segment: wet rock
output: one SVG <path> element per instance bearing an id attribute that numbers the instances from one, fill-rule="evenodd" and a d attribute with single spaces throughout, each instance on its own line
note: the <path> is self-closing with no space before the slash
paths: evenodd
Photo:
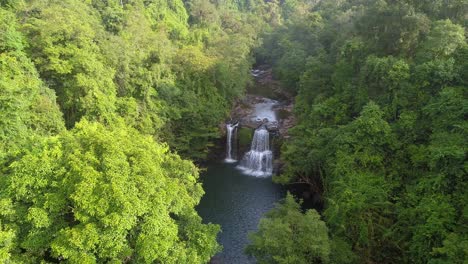
<path id="1" fill-rule="evenodd" d="M 280 160 L 276 159 L 275 161 L 274 159 L 273 166 L 273 171 L 274 171 L 278 174 L 280 174 L 282 172 L 283 164 Z"/>
<path id="2" fill-rule="evenodd" d="M 273 94 L 278 95 L 272 98 L 281 98 L 279 102 L 262 96 L 252 94 L 248 94 L 236 102 L 231 112 L 229 122 L 239 122 L 239 126 L 252 129 L 257 129 L 260 125 L 265 125 L 267 130 L 280 136 L 286 138 L 288 137 L 288 129 L 295 125 L 294 115 L 292 114 L 293 106 L 293 96 L 289 94 L 281 88 L 280 83 L 273 79 L 271 67 L 267 65 L 260 65 L 255 69 L 251 69 L 251 73 L 255 78 L 255 86 L 259 89 L 262 87 L 273 92 Z M 269 118 L 255 117 L 254 113 L 259 110 L 257 105 L 262 103 L 274 110 L 275 114 L 275 118 Z M 219 127 L 225 131 L 224 125 Z"/>
<path id="3" fill-rule="evenodd" d="M 277 122 L 276 124 L 274 123 L 269 123 L 265 125 L 267 126 L 266 127 L 268 131 L 273 132 L 278 131 L 279 129 Z"/>

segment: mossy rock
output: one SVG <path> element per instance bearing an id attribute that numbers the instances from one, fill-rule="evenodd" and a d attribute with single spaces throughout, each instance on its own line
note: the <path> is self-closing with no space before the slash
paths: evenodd
<path id="1" fill-rule="evenodd" d="M 253 137 L 253 129 L 246 127 L 240 127 L 238 131 L 238 140 L 240 148 L 244 149 L 245 147 L 249 148 Z"/>
<path id="2" fill-rule="evenodd" d="M 291 115 L 292 114 L 288 111 L 283 109 L 279 109 L 277 112 L 277 115 L 279 119 L 288 119 Z"/>
<path id="3" fill-rule="evenodd" d="M 284 143 L 284 139 L 281 137 L 277 135 L 272 137 L 271 136 L 270 143 L 271 144 L 270 146 L 272 151 L 275 158 L 279 158 L 280 156 L 281 150 Z"/>

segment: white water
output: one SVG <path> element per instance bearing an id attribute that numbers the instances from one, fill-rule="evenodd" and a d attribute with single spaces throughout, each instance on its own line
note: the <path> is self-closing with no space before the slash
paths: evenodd
<path id="1" fill-rule="evenodd" d="M 278 103 L 277 101 L 265 98 L 263 102 L 255 104 L 255 106 L 252 116 L 251 114 L 251 119 L 254 120 L 261 121 L 266 118 L 270 122 L 276 121 L 277 120 L 275 111 L 273 110 L 273 106 Z"/>
<path id="2" fill-rule="evenodd" d="M 251 145 L 250 151 L 246 153 L 238 167 L 240 169 L 246 174 L 258 177 L 267 177 L 272 175 L 273 165 L 272 167 L 273 156 L 269 143 L 269 133 L 264 127 L 260 127 L 255 131 L 253 139 Z"/>
<path id="3" fill-rule="evenodd" d="M 226 155 L 225 162 L 229 163 L 233 163 L 238 161 L 233 158 L 233 149 L 232 145 L 233 137 L 235 138 L 236 127 L 238 126 L 238 123 L 234 124 L 227 124 L 226 127 L 227 134 L 226 147 Z"/>

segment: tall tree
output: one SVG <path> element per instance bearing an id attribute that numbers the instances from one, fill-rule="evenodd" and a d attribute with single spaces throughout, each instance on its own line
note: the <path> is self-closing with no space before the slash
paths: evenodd
<path id="1" fill-rule="evenodd" d="M 219 249 L 215 239 L 220 227 L 202 224 L 194 208 L 204 192 L 197 181 L 198 171 L 192 163 L 181 159 L 168 151 L 167 146 L 155 143 L 150 137 L 141 135 L 138 131 L 126 127 L 121 120 L 106 128 L 101 124 L 82 120 L 73 130 L 61 133 L 58 137 L 43 138 L 37 147 L 9 166 L 11 172 L 2 178 L 2 206 L 8 209 L 0 218 L 6 230 L 14 230 L 16 237 L 13 242 L 15 246 L 10 251 L 12 261 L 40 262 L 43 258 L 57 261 L 66 260 L 74 263 L 119 262 L 151 263 L 155 262 L 176 263 L 205 263 Z"/>
<path id="2" fill-rule="evenodd" d="M 259 263 L 302 263 L 306 264 L 319 263 L 328 263 L 331 252 L 329 239 L 325 223 L 320 219 L 320 215 L 313 209 L 309 210 L 303 214 L 298 203 L 294 199 L 294 198 L 289 192 L 285 199 L 265 215 L 260 222 L 258 231 L 250 235 L 251 244 L 246 248 L 246 252 L 255 257 Z"/>

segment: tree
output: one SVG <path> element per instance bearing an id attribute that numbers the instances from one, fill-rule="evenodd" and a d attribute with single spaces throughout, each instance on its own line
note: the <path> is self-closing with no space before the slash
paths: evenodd
<path id="1" fill-rule="evenodd" d="M 286 69 L 278 75 L 281 81 L 293 83 L 292 88 L 298 91 L 295 101 L 296 126 L 289 130 L 290 138 L 283 145 L 281 157 L 285 164 L 282 174 L 274 177 L 275 181 L 285 184 L 307 184 L 311 191 L 322 193 L 325 202 L 324 219 L 330 229 L 331 247 L 340 254 L 333 254 L 332 261 L 339 263 L 369 262 L 388 263 L 462 263 L 466 252 L 461 249 L 466 240 L 465 216 L 466 186 L 462 178 L 466 173 L 465 113 L 466 87 L 467 57 L 466 32 L 461 14 L 466 8 L 464 1 L 374 1 L 362 0 L 338 1 L 301 1 L 312 5 L 310 10 L 302 9 L 301 18 L 321 17 L 319 27 L 314 30 L 305 30 L 300 34 L 293 34 L 310 25 L 311 19 L 284 18 L 282 25 L 266 36 L 259 58 L 273 64 L 275 69 Z M 286 13 L 291 13 L 291 5 L 287 2 Z"/>
<path id="2" fill-rule="evenodd" d="M 431 132 L 427 144 L 421 145 L 419 149 L 412 148 L 411 159 L 414 167 L 418 168 L 417 172 L 424 175 L 419 177 L 412 177 L 412 184 L 408 184 L 398 205 L 399 222 L 396 228 L 402 237 L 408 236 L 411 260 L 416 263 L 462 263 L 467 255 L 460 247 L 452 245 L 453 241 L 457 241 L 462 244 L 468 239 L 468 232 L 462 223 L 466 220 L 466 191 L 467 185 L 463 178 L 466 174 L 465 170 L 467 145 L 465 141 L 467 134 L 465 129 L 467 122 L 464 117 L 467 113 L 466 105 L 467 99 L 462 87 L 448 87 L 441 90 L 438 96 L 432 99 L 427 106 L 422 109 L 425 117 L 430 121 Z"/>
<path id="3" fill-rule="evenodd" d="M 385 167 L 386 157 L 391 150 L 392 137 L 390 125 L 382 119 L 383 113 L 375 103 L 371 102 L 365 106 L 357 119 L 343 127 L 334 140 L 336 154 L 331 158 L 327 160 L 327 167 L 331 169 L 327 177 L 327 198 L 327 208 L 324 213 L 326 220 L 334 234 L 352 245 L 355 251 L 359 253 L 362 262 L 366 262 L 380 255 L 374 253 L 383 250 L 392 251 L 392 244 L 385 240 L 385 236 L 392 223 L 389 214 L 391 207 L 389 199 L 391 188 L 391 180 L 386 178 Z M 384 260 L 374 259 L 379 262 Z"/>
<path id="4" fill-rule="evenodd" d="M 30 45 L 29 52 L 41 76 L 56 93 L 58 97 L 58 101 L 64 114 L 67 127 L 71 127 L 85 115 L 90 119 L 102 121 L 111 120 L 115 111 L 116 91 L 113 81 L 113 69 L 104 64 L 99 48 L 96 44 L 97 36 L 103 30 L 90 7 L 80 1 L 68 0 L 66 1 L 53 1 L 47 4 L 36 3 L 26 8 L 34 15 L 28 17 L 23 27 Z"/>
<path id="5" fill-rule="evenodd" d="M 434 23 L 432 28 L 425 40 L 425 41 L 421 43 L 420 48 L 418 52 L 418 56 L 420 60 L 425 61 L 433 59 L 442 59 L 447 58 L 455 52 L 455 50 L 461 46 L 466 45 L 466 40 L 464 34 L 464 29 L 460 25 L 454 24 L 449 20 L 441 20 Z"/>
<path id="6" fill-rule="evenodd" d="M 198 170 L 193 164 L 169 152 L 167 146 L 155 143 L 150 137 L 142 135 L 134 129 L 128 128 L 121 119 L 111 127 L 106 127 L 101 124 L 84 120 L 76 124 L 73 130 L 62 133 L 56 137 L 46 137 L 23 156 L 9 166 L 10 173 L 3 176 L 0 182 L 3 191 L 0 197 L 2 207 L 7 209 L 0 215 L 2 238 L 6 246 L 12 230 L 15 234 L 14 247 L 10 247 L 9 252 L 13 261 L 39 262 L 45 259 L 75 263 L 118 262 L 152 263 L 156 261 L 167 263 L 206 263 L 219 249 L 216 240 L 217 226 L 203 224 L 194 209 L 203 194 L 202 186 L 197 182 Z"/>
<path id="7" fill-rule="evenodd" d="M 24 50 L 27 45 L 24 37 L 18 30 L 18 26 L 13 13 L 0 9 L 0 164 L 5 161 L 7 155 L 12 155 L 23 148 L 28 140 L 33 136 L 48 135 L 58 133 L 64 129 L 62 115 L 55 101 L 55 96 L 54 92 L 47 88 L 39 77 L 36 69 Z"/>
<path id="8" fill-rule="evenodd" d="M 246 248 L 247 253 L 255 257 L 259 263 L 302 263 L 306 264 L 319 263 L 328 263 L 330 254 L 330 244 L 325 223 L 320 219 L 320 215 L 313 209 L 307 210 L 303 215 L 299 204 L 295 201 L 293 196 L 288 193 L 285 199 L 265 215 L 260 221 L 259 227 L 257 232 L 250 234 L 251 243 Z"/>

